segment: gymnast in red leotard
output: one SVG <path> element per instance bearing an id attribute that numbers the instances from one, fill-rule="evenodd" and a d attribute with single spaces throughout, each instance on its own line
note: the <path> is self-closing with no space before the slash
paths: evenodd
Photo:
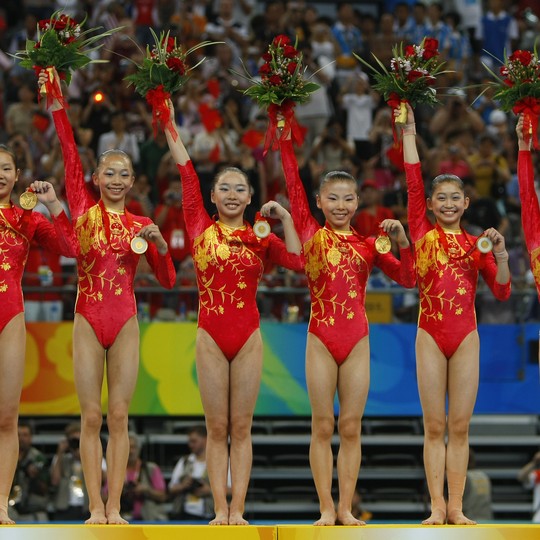
<path id="1" fill-rule="evenodd" d="M 390 252 L 383 254 L 377 252 L 374 238 L 364 238 L 351 228 L 350 223 L 358 206 L 357 184 L 354 178 L 347 173 L 339 171 L 328 173 L 321 183 L 316 202 L 326 217 L 326 225 L 322 228 L 310 213 L 308 201 L 300 178 L 295 153 L 290 139 L 281 141 L 281 154 L 293 219 L 303 245 L 308 280 L 311 296 L 311 315 L 308 330 L 306 354 L 306 377 L 312 412 L 312 433 L 310 449 L 310 462 L 320 503 L 321 516 L 315 525 L 334 525 L 336 521 L 344 525 L 362 525 L 350 512 L 361 460 L 360 429 L 369 387 L 369 328 L 365 310 L 366 284 L 373 266 L 377 265 L 391 278 L 406 287 L 413 287 L 415 283 L 411 249 L 403 227 L 399 221 L 386 219 L 381 224 L 382 234 L 389 233 L 399 243 L 401 262 Z M 333 469 L 331 441 L 334 430 L 334 397 L 337 389 L 340 403 L 339 424 L 340 444 L 338 459 L 339 500 L 336 512 L 331 492 Z"/>
<path id="2" fill-rule="evenodd" d="M 89 500 L 90 517 L 86 523 L 127 523 L 120 515 L 120 501 L 129 451 L 128 428 L 128 408 L 136 385 L 139 360 L 139 333 L 133 283 L 140 255 L 131 250 L 131 240 L 137 236 L 149 241 L 145 256 L 162 286 L 170 289 L 175 285 L 176 275 L 167 245 L 157 226 L 148 218 L 133 215 L 125 209 L 125 197 L 135 181 L 130 157 L 122 151 L 110 150 L 101 155 L 92 178 L 94 183 L 99 189 L 101 198 L 97 204 L 86 188 L 81 163 L 70 124 L 61 103 L 53 98 L 53 117 L 60 142 L 64 159 L 67 197 L 81 249 L 77 262 L 78 276 L 78 291 L 74 322 L 73 349 L 75 383 L 81 408 L 81 458 Z M 108 396 L 107 422 L 109 434 L 106 457 L 107 461 L 108 497 L 105 505 L 101 496 L 101 473 L 102 451 L 100 433 L 102 422 L 101 395 L 105 366 L 107 370 Z M 45 75 L 41 74 L 39 82 L 43 84 Z"/>
<path id="3" fill-rule="evenodd" d="M 53 186 L 47 182 L 35 181 L 30 187 L 48 208 L 52 217 L 52 223 L 39 213 L 15 207 L 11 201 L 12 190 L 19 177 L 19 171 L 16 167 L 14 154 L 3 144 L 0 148 L 0 347 L 0 450 L 2 457 L 0 461 L 0 524 L 14 524 L 8 513 L 8 499 L 18 459 L 18 443 L 17 426 L 19 402 L 23 385 L 25 361 L 26 335 L 23 298 L 21 281 L 32 238 L 45 248 L 68 257 L 75 257 L 78 253 L 78 243 L 72 226 L 55 194 Z"/>
<path id="4" fill-rule="evenodd" d="M 497 299 L 506 301 L 510 294 L 510 275 L 504 237 L 493 228 L 483 232 L 493 243 L 493 253 L 482 254 L 476 248 L 476 237 L 467 234 L 460 226 L 460 220 L 469 203 L 464 193 L 462 179 L 453 175 L 440 175 L 433 180 L 431 194 L 426 200 L 415 136 L 414 113 L 408 105 L 408 121 L 403 126 L 403 143 L 408 192 L 408 222 L 415 253 L 416 272 L 420 298 L 420 307 L 416 347 L 418 385 L 423 414 L 425 436 L 424 447 L 424 464 L 431 501 L 431 516 L 422 523 L 428 525 L 447 524 L 474 525 L 462 512 L 462 499 L 468 463 L 468 429 L 477 394 L 479 374 L 479 342 L 474 305 L 479 272 Z M 444 484 L 445 472 L 448 486 L 448 502 L 444 497 Z M 433 225 L 426 215 L 428 209 L 432 211 L 436 221 Z M 445 431 L 448 431 L 448 442 L 445 446 Z M 448 415 L 445 409 L 448 397 Z"/>
<path id="5" fill-rule="evenodd" d="M 165 129 L 168 144 L 179 169 L 182 182 L 183 204 L 188 235 L 191 240 L 199 294 L 199 314 L 196 347 L 196 360 L 198 380 L 208 433 L 206 458 L 216 517 L 211 523 L 217 525 L 242 525 L 248 523 L 243 517 L 245 499 L 249 481 L 252 461 L 251 430 L 252 419 L 261 379 L 262 361 L 262 344 L 256 300 L 257 287 L 266 263 L 271 262 L 298 271 L 304 270 L 301 246 L 289 213 L 278 203 L 271 201 L 261 207 L 261 215 L 280 219 L 285 233 L 285 243 L 271 233 L 265 238 L 258 238 L 243 217 L 245 209 L 251 199 L 250 188 L 246 175 L 237 168 L 226 168 L 216 175 L 211 193 L 212 202 L 216 205 L 218 213 L 217 221 L 210 218 L 205 210 L 196 172 L 176 128 L 173 135 Z M 227 503 L 227 474 L 230 459 L 232 500 Z M 175 112 L 169 102 L 172 118 Z"/>

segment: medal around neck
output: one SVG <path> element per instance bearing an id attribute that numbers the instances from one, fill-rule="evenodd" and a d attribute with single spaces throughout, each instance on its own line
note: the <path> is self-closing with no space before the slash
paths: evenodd
<path id="1" fill-rule="evenodd" d="M 139 236 L 135 236 L 131 241 L 131 248 L 133 252 L 137 254 L 141 254 L 145 253 L 148 247 L 148 242 L 143 238 Z"/>
<path id="2" fill-rule="evenodd" d="M 381 254 L 385 254 L 389 252 L 391 249 L 391 241 L 388 235 L 382 234 L 381 234 L 376 238 L 375 243 L 375 247 L 377 252 Z"/>
<path id="3" fill-rule="evenodd" d="M 37 205 L 38 199 L 36 193 L 32 191 L 28 190 L 21 194 L 19 202 L 21 207 L 25 210 L 31 210 Z"/>
<path id="4" fill-rule="evenodd" d="M 486 236 L 482 236 L 480 237 L 479 237 L 476 243 L 477 248 L 481 253 L 485 254 L 489 252 L 493 249 L 493 244 L 491 240 Z"/>
<path id="5" fill-rule="evenodd" d="M 262 239 L 267 237 L 271 231 L 271 227 L 269 223 L 260 216 L 259 215 L 253 226 L 254 233 L 257 237 Z"/>

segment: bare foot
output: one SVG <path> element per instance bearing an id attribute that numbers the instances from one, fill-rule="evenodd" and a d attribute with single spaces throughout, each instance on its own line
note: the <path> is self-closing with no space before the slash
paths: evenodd
<path id="1" fill-rule="evenodd" d="M 334 526 L 336 523 L 336 512 L 331 510 L 332 511 L 323 511 L 319 520 L 317 520 L 314 524 L 314 526 Z"/>
<path id="2" fill-rule="evenodd" d="M 238 512 L 239 513 L 233 512 L 231 510 L 229 517 L 229 525 L 249 525 L 248 521 L 244 519 L 242 513 Z"/>
<path id="3" fill-rule="evenodd" d="M 228 512 L 217 512 L 215 518 L 209 522 L 209 525 L 228 525 L 229 521 Z"/>
<path id="4" fill-rule="evenodd" d="M 103 509 L 99 510 L 92 511 L 90 517 L 85 521 L 85 525 L 86 524 L 96 525 L 107 524 L 107 518 Z"/>
<path id="5" fill-rule="evenodd" d="M 9 516 L 6 509 L 2 508 L 0 508 L 0 525 L 13 525 L 16 523 Z"/>
<path id="6" fill-rule="evenodd" d="M 366 525 L 366 523 L 354 517 L 350 511 L 340 512 L 338 509 L 337 518 L 337 523 L 346 526 L 362 526 Z"/>
<path id="7" fill-rule="evenodd" d="M 456 509 L 454 510 L 448 510 L 448 514 L 447 523 L 453 525 L 476 525 L 476 522 L 466 517 L 460 509 Z"/>
<path id="8" fill-rule="evenodd" d="M 444 525 L 446 522 L 446 512 L 439 508 L 433 508 L 432 511 L 431 516 L 422 522 L 423 525 Z"/>
<path id="9" fill-rule="evenodd" d="M 114 510 L 107 513 L 107 522 L 108 524 L 117 525 L 126 525 L 130 523 L 128 521 L 121 517 L 120 513 L 118 511 Z"/>

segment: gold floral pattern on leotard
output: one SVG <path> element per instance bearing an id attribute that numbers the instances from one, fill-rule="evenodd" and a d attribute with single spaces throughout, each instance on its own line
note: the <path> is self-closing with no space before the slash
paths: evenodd
<path id="1" fill-rule="evenodd" d="M 263 264 L 259 257 L 243 243 L 241 235 L 245 228 L 235 229 L 241 233 L 235 235 L 235 230 L 216 222 L 205 230 L 199 237 L 194 240 L 193 249 L 193 261 L 198 270 L 199 296 L 200 309 L 207 313 L 222 315 L 226 314 L 228 309 L 242 310 L 245 306 L 245 302 L 243 290 L 247 289 L 250 280 L 248 274 L 258 282 L 262 274 Z"/>
<path id="2" fill-rule="evenodd" d="M 123 225 L 121 214 L 114 212 L 108 212 L 108 217 L 110 221 L 110 245 L 108 241 L 100 205 L 95 205 L 78 219 L 76 225 L 76 231 L 81 247 L 79 270 L 79 294 L 85 297 L 88 301 L 103 302 L 105 293 L 111 294 L 116 297 L 121 297 L 132 289 L 127 285 L 132 279 L 126 269 L 130 265 L 124 263 L 124 258 L 133 256 L 130 247 L 130 241 L 134 234 Z M 134 229 L 140 229 L 142 223 L 134 222 Z"/>
<path id="3" fill-rule="evenodd" d="M 415 244 L 416 256 L 416 265 L 419 282 L 420 298 L 420 317 L 444 321 L 446 315 L 463 315 L 465 307 L 462 303 L 462 299 L 467 300 L 467 293 L 471 288 L 469 283 L 470 271 L 473 267 L 472 258 L 455 259 L 461 256 L 467 252 L 458 240 L 464 241 L 460 231 L 445 231 L 450 257 L 448 255 L 436 229 L 432 229 Z"/>
<path id="4" fill-rule="evenodd" d="M 540 246 L 530 251 L 530 258 L 531 270 L 539 291 L 540 291 Z"/>
<path id="5" fill-rule="evenodd" d="M 306 263 L 305 271 L 312 284 L 311 320 L 319 324 L 334 326 L 336 315 L 344 316 L 350 320 L 354 318 L 359 307 L 358 298 L 358 290 L 360 286 L 359 274 L 365 273 L 363 284 L 367 279 L 370 269 L 368 263 L 362 255 L 355 249 L 354 244 L 348 241 L 353 237 L 346 233 L 337 233 L 325 227 L 318 230 L 312 238 L 305 243 L 304 248 Z M 337 281 L 347 286 L 336 291 L 332 284 Z"/>
<path id="6" fill-rule="evenodd" d="M 0 270 L 7 273 L 13 270 L 10 255 L 15 248 L 24 248 L 25 239 L 13 229 L 11 225 L 0 210 Z M 9 289 L 8 278 L 0 278 L 0 293 L 6 293 Z"/>

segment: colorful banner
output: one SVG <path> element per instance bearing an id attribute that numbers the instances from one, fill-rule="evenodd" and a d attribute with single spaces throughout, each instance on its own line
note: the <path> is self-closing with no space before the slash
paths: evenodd
<path id="1" fill-rule="evenodd" d="M 130 411 L 131 415 L 160 415 L 195 416 L 203 414 L 198 388 L 195 361 L 196 324 L 185 322 L 141 323 L 139 378 Z M 540 393 L 538 389 L 538 325 L 487 325 L 480 327 L 481 351 L 481 380 L 475 413 L 540 414 Z M 72 323 L 28 323 L 26 368 L 21 407 L 21 415 L 76 415 L 80 412 L 73 379 L 72 354 Z M 370 328 L 371 362 L 371 379 L 366 415 L 398 415 L 419 416 L 421 412 L 417 391 L 414 346 L 416 326 L 408 324 L 372 324 Z M 294 324 L 263 322 L 261 327 L 264 345 L 264 365 L 261 389 L 255 413 L 262 416 L 306 416 L 310 414 L 304 368 L 307 325 L 303 323 Z M 107 408 L 105 387 L 103 394 L 103 411 Z"/>

